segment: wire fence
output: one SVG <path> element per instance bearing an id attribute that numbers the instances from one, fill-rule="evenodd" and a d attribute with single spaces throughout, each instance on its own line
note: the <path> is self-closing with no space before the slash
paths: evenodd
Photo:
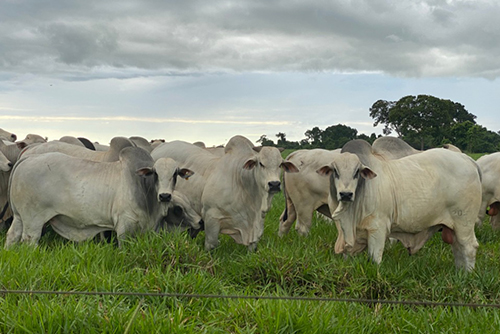
<path id="1" fill-rule="evenodd" d="M 73 295 L 80 296 L 116 296 L 139 297 L 174 298 L 199 299 L 235 299 L 258 300 L 273 300 L 296 301 L 327 302 L 345 303 L 372 304 L 402 305 L 409 306 L 438 307 L 452 307 L 481 308 L 500 308 L 500 304 L 459 303 L 451 302 L 415 301 L 386 300 L 382 299 L 367 299 L 345 298 L 314 297 L 294 296 L 262 296 L 240 295 L 195 294 L 148 292 L 110 292 L 88 291 L 54 291 L 32 290 L 0 290 L 0 296 L 9 295 L 28 295 L 32 296 L 39 295 L 62 295 L 69 296 Z"/>

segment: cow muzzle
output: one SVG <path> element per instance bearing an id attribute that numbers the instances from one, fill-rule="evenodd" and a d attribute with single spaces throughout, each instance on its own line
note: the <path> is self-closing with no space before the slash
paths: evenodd
<path id="1" fill-rule="evenodd" d="M 352 202 L 353 200 L 353 196 L 354 196 L 353 192 L 339 192 L 339 200 L 343 202 Z"/>
<path id="2" fill-rule="evenodd" d="M 167 203 L 171 201 L 172 197 L 173 196 L 169 193 L 163 193 L 159 194 L 159 200 L 160 202 L 164 202 Z"/>
<path id="3" fill-rule="evenodd" d="M 269 191 L 271 193 L 273 193 L 281 191 L 280 185 L 281 187 L 281 182 L 279 181 L 270 181 L 269 183 L 268 181 Z"/>

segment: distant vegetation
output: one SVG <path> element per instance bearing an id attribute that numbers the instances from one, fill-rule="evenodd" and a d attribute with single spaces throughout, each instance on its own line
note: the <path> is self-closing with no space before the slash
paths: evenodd
<path id="1" fill-rule="evenodd" d="M 397 101 L 378 100 L 369 108 L 369 114 L 374 120 L 374 127 L 380 124 L 384 125 L 383 134 L 388 135 L 392 134 L 401 138 L 414 147 L 421 150 L 439 146 L 444 144 L 451 143 L 465 152 L 479 152 L 488 153 L 500 151 L 500 132 L 493 132 L 475 122 L 476 116 L 468 112 L 462 104 L 428 95 L 410 96 L 404 97 Z M 342 124 L 330 126 L 323 130 L 317 127 L 306 131 L 305 138 L 299 141 L 287 141 L 285 133 L 281 132 L 275 135 L 278 139 L 276 143 L 265 135 L 261 136 L 257 142 L 264 146 L 277 146 L 289 149 L 306 149 L 315 148 L 334 149 L 342 147 L 348 140 L 363 139 L 371 143 L 378 137 L 374 132 L 369 136 L 362 134 L 358 134 L 358 130 Z"/>

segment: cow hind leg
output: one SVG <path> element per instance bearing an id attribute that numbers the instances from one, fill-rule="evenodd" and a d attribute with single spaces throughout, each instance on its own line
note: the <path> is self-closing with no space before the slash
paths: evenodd
<path id="1" fill-rule="evenodd" d="M 457 229 L 455 232 L 452 244 L 451 244 L 454 255 L 455 260 L 455 264 L 457 268 L 462 268 L 468 271 L 474 270 L 477 249 L 479 245 L 475 236 L 474 231 L 469 229 L 465 230 Z"/>
<path id="2" fill-rule="evenodd" d="M 281 237 L 288 233 L 292 225 L 295 221 L 297 216 L 296 214 L 295 207 L 289 196 L 287 196 L 286 203 L 286 207 L 280 217 L 279 233 L 277 234 Z"/>
<path id="3" fill-rule="evenodd" d="M 23 231 L 23 223 L 20 217 L 18 216 L 14 216 L 14 218 L 10 227 L 7 233 L 6 237 L 5 246 L 4 244 L 5 249 L 9 248 L 12 244 L 19 243 L 21 239 Z"/>

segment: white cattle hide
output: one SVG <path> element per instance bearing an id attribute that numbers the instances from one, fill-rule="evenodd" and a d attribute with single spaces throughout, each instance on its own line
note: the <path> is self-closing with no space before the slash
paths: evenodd
<path id="1" fill-rule="evenodd" d="M 345 240 L 347 252 L 353 253 L 363 250 L 367 245 L 369 254 L 376 263 L 381 262 L 385 241 L 389 236 L 398 239 L 413 253 L 420 249 L 428 238 L 439 229 L 443 227 L 443 239 L 451 243 L 457 266 L 470 270 L 474 267 L 476 250 L 478 245 L 474 232 L 481 195 L 480 171 L 477 165 L 466 155 L 442 149 L 434 149 L 399 159 L 383 161 L 363 152 L 359 156 L 347 152 L 343 149 L 342 157 L 317 171 L 321 174 L 330 176 L 332 198 L 336 198 L 340 203 L 332 214 L 332 218 L 339 221 Z"/>

